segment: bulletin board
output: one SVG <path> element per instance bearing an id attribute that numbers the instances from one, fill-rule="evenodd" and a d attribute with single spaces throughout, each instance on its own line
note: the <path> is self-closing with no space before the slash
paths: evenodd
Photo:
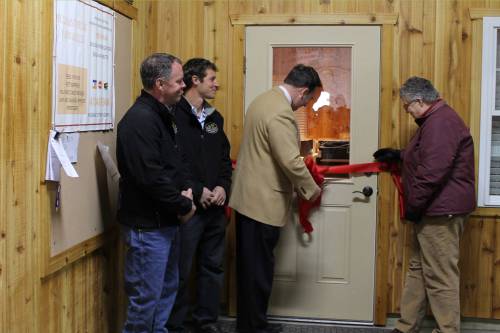
<path id="1" fill-rule="evenodd" d="M 112 227 L 116 222 L 116 214 L 118 194 L 118 184 L 109 177 L 97 147 L 97 143 L 101 142 L 109 147 L 109 151 L 115 162 L 116 130 L 96 132 L 81 132 L 78 150 L 78 161 L 74 166 L 80 178 L 69 178 L 61 170 L 60 193 L 59 198 L 60 204 L 57 210 L 55 206 L 57 187 L 53 184 L 49 186 L 51 211 L 50 254 L 51 258 L 63 255 L 67 252 L 77 248 L 82 244 L 86 246 L 94 241 Z M 116 108 L 115 119 L 116 125 L 130 106 L 132 101 L 132 81 L 133 75 L 131 66 L 132 62 L 132 20 L 116 12 L 115 33 L 115 98 Z"/>

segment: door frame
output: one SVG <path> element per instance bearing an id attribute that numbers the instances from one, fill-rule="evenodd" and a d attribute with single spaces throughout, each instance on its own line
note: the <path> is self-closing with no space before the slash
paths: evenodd
<path id="1" fill-rule="evenodd" d="M 397 98 L 393 93 L 394 85 L 398 84 L 399 78 L 393 76 L 398 74 L 398 64 L 395 60 L 392 52 L 395 39 L 395 30 L 398 19 L 398 14 L 379 13 L 339 13 L 335 14 L 289 15 L 270 15 L 266 14 L 252 15 L 230 15 L 232 42 L 229 74 L 233 81 L 228 93 L 229 97 L 229 104 L 234 112 L 229 122 L 232 129 L 237 135 L 231 137 L 233 157 L 237 156 L 239 148 L 243 126 L 244 108 L 245 56 L 245 28 L 249 25 L 379 25 L 381 29 L 380 82 L 379 147 L 398 145 L 398 138 L 392 129 L 392 125 L 397 117 L 399 108 Z M 398 221 L 393 216 L 397 215 L 397 197 L 389 175 L 381 174 L 378 179 L 377 212 L 375 268 L 374 325 L 385 325 L 387 317 L 388 292 L 389 244 L 390 221 Z M 230 224 L 228 231 L 228 261 L 226 279 L 228 283 L 228 307 L 230 315 L 236 315 L 235 232 L 234 223 Z"/>

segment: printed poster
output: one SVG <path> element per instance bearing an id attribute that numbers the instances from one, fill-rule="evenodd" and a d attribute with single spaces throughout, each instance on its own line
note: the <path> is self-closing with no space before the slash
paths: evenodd
<path id="1" fill-rule="evenodd" d="M 114 125 L 115 108 L 114 97 L 114 42 L 115 16 L 112 10 L 93 1 L 87 0 L 57 0 L 54 7 L 55 11 L 53 85 L 53 128 L 59 132 L 95 131 L 112 129 Z"/>

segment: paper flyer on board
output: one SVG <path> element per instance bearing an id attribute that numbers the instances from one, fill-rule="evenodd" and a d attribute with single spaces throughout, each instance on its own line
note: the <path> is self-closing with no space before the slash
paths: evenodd
<path id="1" fill-rule="evenodd" d="M 46 169 L 46 180 L 53 181 L 60 181 L 60 172 L 61 166 L 66 174 L 70 177 L 74 178 L 79 177 L 75 169 L 71 163 L 65 150 L 62 143 L 59 138 L 59 134 L 55 131 L 51 130 L 49 134 L 47 154 Z"/>
<path id="2" fill-rule="evenodd" d="M 56 0 L 54 7 L 55 14 L 54 25 L 54 35 L 53 94 L 53 128 L 59 132 L 74 132 L 112 129 L 114 125 L 114 56 L 115 16 L 114 11 L 93 1 L 83 0 Z"/>

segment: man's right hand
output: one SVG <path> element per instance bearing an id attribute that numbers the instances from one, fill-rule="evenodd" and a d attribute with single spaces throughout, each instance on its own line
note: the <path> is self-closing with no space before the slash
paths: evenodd
<path id="1" fill-rule="evenodd" d="M 317 200 L 317 199 L 321 194 L 322 191 L 320 187 L 318 187 L 317 190 L 312 196 L 309 200 L 309 201 L 313 202 Z"/>
<path id="2" fill-rule="evenodd" d="M 191 209 L 187 214 L 183 215 L 181 215 L 178 217 L 182 224 L 186 222 L 193 217 L 194 214 L 196 210 L 196 206 L 192 203 L 192 205 Z"/>
<path id="3" fill-rule="evenodd" d="M 205 187 L 203 187 L 203 191 L 202 193 L 199 201 L 202 206 L 205 210 L 207 208 L 211 205 L 211 198 L 213 195 L 212 191 Z"/>
<path id="4" fill-rule="evenodd" d="M 183 215 L 179 215 L 178 217 L 182 224 L 183 223 L 184 223 L 190 219 L 194 214 L 196 210 L 196 207 L 193 202 L 193 197 L 192 190 L 190 187 L 189 189 L 182 191 L 181 190 L 181 195 L 182 195 L 190 199 L 192 203 L 192 205 L 191 209 L 187 214 Z"/>
<path id="5" fill-rule="evenodd" d="M 192 200 L 193 200 L 193 198 L 192 189 L 190 188 L 186 189 L 188 190 L 181 191 L 181 195 L 182 195 Z"/>

